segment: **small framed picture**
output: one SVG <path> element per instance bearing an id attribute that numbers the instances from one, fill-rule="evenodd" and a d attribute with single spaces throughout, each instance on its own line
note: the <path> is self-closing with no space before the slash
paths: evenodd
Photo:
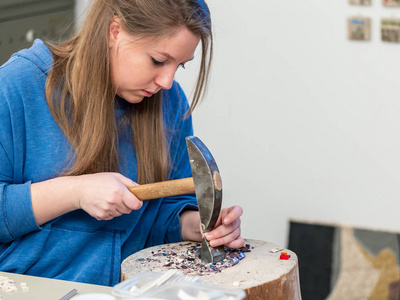
<path id="1" fill-rule="evenodd" d="M 400 43 L 400 19 L 381 19 L 381 35 L 382 41 L 388 42 L 399 43 Z"/>
<path id="2" fill-rule="evenodd" d="M 371 1 L 373 0 L 349 0 L 349 4 L 354 5 L 369 6 L 371 5 Z"/>
<path id="3" fill-rule="evenodd" d="M 382 0 L 382 2 L 384 6 L 393 7 L 400 7 L 400 0 Z"/>
<path id="4" fill-rule="evenodd" d="M 370 40 L 371 34 L 371 19 L 368 17 L 349 17 L 348 20 L 348 39 L 350 40 L 354 40 L 365 41 Z"/>

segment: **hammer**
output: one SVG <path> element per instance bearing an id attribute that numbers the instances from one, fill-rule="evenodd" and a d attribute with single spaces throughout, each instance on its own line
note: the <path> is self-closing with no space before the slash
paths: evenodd
<path id="1" fill-rule="evenodd" d="M 172 196 L 187 194 L 195 192 L 199 209 L 202 230 L 205 234 L 213 229 L 218 219 L 222 204 L 222 183 L 218 168 L 212 154 L 199 138 L 193 136 L 186 137 L 186 141 L 190 162 L 193 177 L 135 186 L 128 188 L 139 200 L 147 200 Z M 225 256 L 224 246 L 211 247 L 205 236 L 203 237 L 201 251 L 201 259 L 203 263 L 215 263 L 223 260 Z"/>

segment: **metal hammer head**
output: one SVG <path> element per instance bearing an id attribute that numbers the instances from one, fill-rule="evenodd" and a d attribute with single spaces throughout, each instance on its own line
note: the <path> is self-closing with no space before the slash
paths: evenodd
<path id="1" fill-rule="evenodd" d="M 187 145 L 197 201 L 198 205 L 203 233 L 210 231 L 214 228 L 219 216 L 222 204 L 222 183 L 218 168 L 214 159 L 207 147 L 196 137 L 192 136 L 186 138 Z M 203 239 L 201 253 L 201 259 L 203 263 L 214 263 L 224 260 L 224 246 L 215 247 L 211 247 L 205 237 Z"/>

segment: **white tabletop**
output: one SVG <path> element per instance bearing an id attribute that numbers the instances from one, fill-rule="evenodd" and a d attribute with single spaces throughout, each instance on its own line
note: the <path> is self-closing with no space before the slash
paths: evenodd
<path id="1" fill-rule="evenodd" d="M 0 300 L 23 300 L 27 299 L 32 300 L 58 300 L 74 289 L 78 289 L 76 296 L 91 293 L 102 293 L 110 295 L 112 288 L 107 286 L 94 285 L 61 280 L 44 278 L 32 276 L 9 273 L 4 272 L 0 272 L 0 276 L 7 277 L 15 281 L 15 285 L 18 290 L 12 293 L 7 293 L 1 290 L 0 291 Z M 26 283 L 29 289 L 24 292 L 21 283 Z M 70 299 L 74 300 L 74 297 Z"/>

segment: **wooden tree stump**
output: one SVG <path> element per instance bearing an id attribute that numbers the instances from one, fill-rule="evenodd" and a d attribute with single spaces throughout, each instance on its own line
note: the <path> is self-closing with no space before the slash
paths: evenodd
<path id="1" fill-rule="evenodd" d="M 246 293 L 246 300 L 289 299 L 301 299 L 297 257 L 295 253 L 286 249 L 273 253 L 272 250 L 280 248 L 278 246 L 264 241 L 254 240 L 246 240 L 246 244 L 250 245 L 251 252 L 245 253 L 245 258 L 239 261 L 236 265 L 223 269 L 217 273 L 211 272 L 202 274 L 201 279 L 203 283 L 211 284 L 226 288 L 243 289 Z M 142 272 L 165 272 L 172 267 L 164 267 L 168 260 L 163 261 L 162 253 L 171 252 L 180 252 L 184 253 L 188 247 L 197 245 L 199 243 L 185 242 L 179 243 L 161 245 L 145 249 L 130 256 L 123 261 L 121 267 L 121 280 L 125 280 Z M 280 257 L 281 252 L 287 252 L 291 257 L 287 260 L 281 260 Z M 161 256 L 156 257 L 156 253 L 161 253 Z"/>

